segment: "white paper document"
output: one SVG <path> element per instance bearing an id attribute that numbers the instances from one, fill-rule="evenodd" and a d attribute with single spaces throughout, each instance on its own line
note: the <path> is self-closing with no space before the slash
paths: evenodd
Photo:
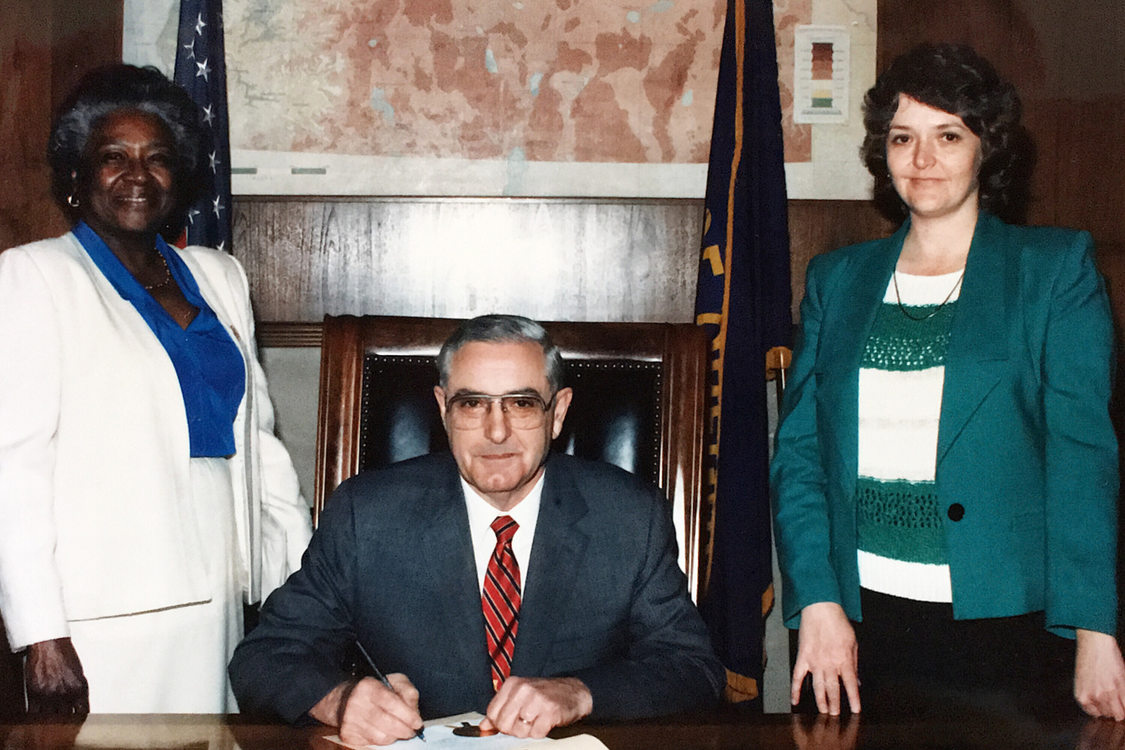
<path id="1" fill-rule="evenodd" d="M 477 726 L 483 717 L 480 713 L 466 713 L 425 722 L 425 740 L 415 738 L 395 742 L 391 747 L 395 750 L 438 750 L 450 748 L 472 748 L 476 750 L 521 750 L 551 743 L 553 750 L 608 750 L 605 745 L 593 736 L 585 734 L 558 740 L 550 739 L 528 739 L 499 734 L 483 737 L 469 737 L 454 735 L 453 730 L 465 723 Z M 344 743 L 334 734 L 326 739 L 342 746 L 359 750 L 359 747 Z"/>

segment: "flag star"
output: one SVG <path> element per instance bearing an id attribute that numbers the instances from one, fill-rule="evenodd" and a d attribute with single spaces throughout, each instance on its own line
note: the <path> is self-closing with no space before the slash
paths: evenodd
<path id="1" fill-rule="evenodd" d="M 209 155 L 210 167 L 213 173 L 217 171 L 217 166 L 220 162 L 217 158 L 217 152 L 212 151 Z"/>
<path id="2" fill-rule="evenodd" d="M 194 39 L 188 44 L 182 45 L 184 49 L 188 51 L 187 59 L 191 60 L 195 60 L 194 43 Z"/>
<path id="3" fill-rule="evenodd" d="M 202 35 L 203 28 L 207 25 L 202 18 L 202 14 L 200 12 L 195 28 L 195 33 L 198 35 Z"/>
<path id="4" fill-rule="evenodd" d="M 188 212 L 188 217 L 189 225 L 193 225 L 196 216 L 200 213 L 198 209 L 192 208 Z"/>
<path id="5" fill-rule="evenodd" d="M 212 210 L 216 217 L 216 218 L 220 218 L 220 213 L 225 207 L 220 203 L 221 197 L 217 195 L 212 202 L 213 206 Z"/>
<path id="6" fill-rule="evenodd" d="M 213 124 L 214 115 L 213 106 L 210 104 L 203 108 L 203 119 L 208 126 Z"/>
<path id="7" fill-rule="evenodd" d="M 204 59 L 202 63 L 196 62 L 197 70 L 196 77 L 203 77 L 207 83 L 209 81 L 209 77 L 210 69 L 208 65 L 208 60 Z"/>

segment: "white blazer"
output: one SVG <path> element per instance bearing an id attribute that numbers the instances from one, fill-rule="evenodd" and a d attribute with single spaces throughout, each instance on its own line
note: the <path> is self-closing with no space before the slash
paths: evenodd
<path id="1" fill-rule="evenodd" d="M 175 371 L 163 347 L 131 303 L 121 298 L 71 233 L 0 252 L 0 608 L 12 648 L 69 634 L 67 621 L 135 613 L 203 601 L 207 560 L 201 559 L 188 488 L 189 439 L 182 396 Z M 234 424 L 236 452 L 232 459 L 237 540 L 247 602 L 258 601 L 296 569 L 312 530 L 289 455 L 273 433 L 274 416 L 256 351 L 246 275 L 233 257 L 205 247 L 178 249 L 204 296 L 243 354 L 248 386 Z"/>

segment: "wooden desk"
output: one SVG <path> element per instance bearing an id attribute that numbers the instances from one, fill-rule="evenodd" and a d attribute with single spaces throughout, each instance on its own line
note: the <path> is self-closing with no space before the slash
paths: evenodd
<path id="1" fill-rule="evenodd" d="M 782 715 L 748 716 L 719 714 L 616 724 L 585 724 L 557 732 L 559 736 L 583 732 L 597 736 L 611 750 L 841 750 L 920 748 L 1041 748 L 1055 750 L 1125 750 L 1125 724 L 1072 718 L 1044 721 L 1005 719 L 986 712 L 930 719 L 881 721 L 867 715 L 841 721 Z M 0 725 L 0 750 L 135 750 L 339 750 L 322 738 L 333 731 L 323 728 L 296 729 L 277 724 L 256 723 L 238 716 L 123 716 L 95 715 L 84 720 L 15 721 Z"/>

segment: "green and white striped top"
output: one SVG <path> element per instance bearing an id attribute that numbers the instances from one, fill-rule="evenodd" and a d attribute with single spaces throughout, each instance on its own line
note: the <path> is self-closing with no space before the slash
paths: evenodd
<path id="1" fill-rule="evenodd" d="M 934 485 L 938 430 L 944 377 L 944 361 L 963 271 L 936 276 L 919 276 L 897 273 L 888 286 L 861 359 L 859 378 L 858 473 L 856 492 L 860 585 L 873 591 L 922 601 L 951 602 L 951 586 L 944 542 L 943 523 Z"/>

